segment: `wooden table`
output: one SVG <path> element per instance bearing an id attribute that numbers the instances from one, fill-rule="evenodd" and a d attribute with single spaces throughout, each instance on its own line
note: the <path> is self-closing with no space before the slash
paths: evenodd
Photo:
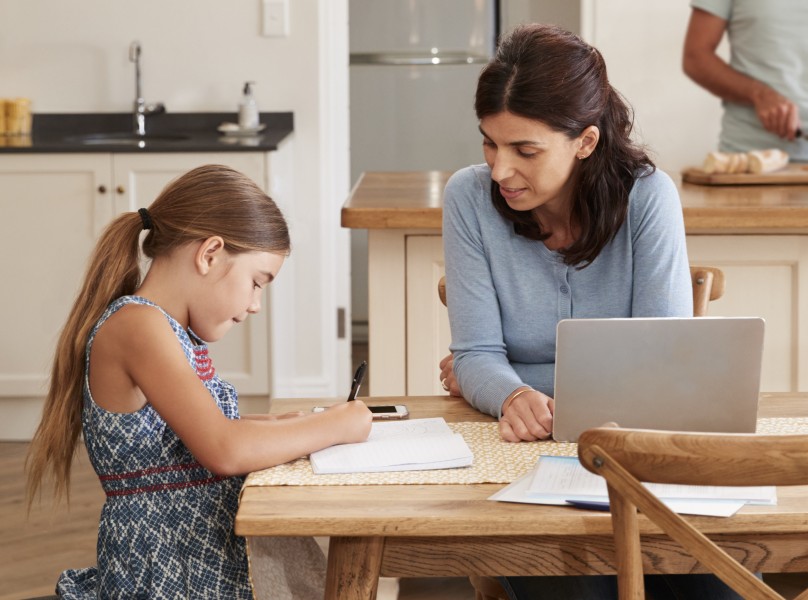
<path id="1" fill-rule="evenodd" d="M 566 575 L 615 573 L 610 514 L 557 506 L 527 505 L 487 501 L 488 497 L 504 486 L 499 484 L 455 485 L 283 486 L 245 488 L 236 519 L 236 534 L 244 536 L 330 536 L 326 599 L 374 598 L 379 575 L 397 577 L 487 575 Z M 755 572 L 808 572 L 808 487 L 779 488 L 777 506 L 747 506 L 731 518 L 692 517 L 688 520 Z M 640 520 L 646 573 L 682 573 L 702 571 L 697 563 L 641 516 Z M 406 403 L 414 418 L 444 416 L 447 421 L 490 420 L 468 406 L 462 399 L 441 397 L 369 398 L 372 404 Z M 762 394 L 759 417 L 808 416 L 808 394 Z M 324 400 L 273 401 L 272 412 L 305 409 Z"/>

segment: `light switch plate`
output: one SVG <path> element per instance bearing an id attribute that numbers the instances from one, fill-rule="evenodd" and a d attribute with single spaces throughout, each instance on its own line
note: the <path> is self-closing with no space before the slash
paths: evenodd
<path id="1" fill-rule="evenodd" d="M 288 0 L 262 0 L 263 4 L 263 19 L 262 30 L 264 36 L 273 37 L 285 37 L 289 35 L 289 13 Z"/>

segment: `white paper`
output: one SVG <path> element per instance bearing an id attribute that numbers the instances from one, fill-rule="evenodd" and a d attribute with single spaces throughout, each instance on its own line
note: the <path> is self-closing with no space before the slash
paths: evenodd
<path id="1" fill-rule="evenodd" d="M 373 423 L 368 440 L 360 443 L 337 445 L 312 453 L 310 459 L 313 471 L 318 474 L 442 469 L 472 465 L 473 455 L 461 434 L 454 433 L 448 426 L 443 418 L 432 418 Z"/>
<path id="2" fill-rule="evenodd" d="M 491 496 L 489 500 L 508 502 L 553 505 L 569 505 L 566 500 L 576 500 L 608 502 L 608 494 L 605 482 L 602 477 L 592 474 L 581 465 L 576 457 L 541 457 L 533 470 Z M 665 494 L 679 494 L 680 497 L 660 497 L 661 501 L 673 511 L 682 514 L 725 517 L 733 516 L 744 504 L 776 504 L 776 487 L 750 487 L 728 488 L 730 492 L 719 492 L 716 497 L 703 498 L 698 495 L 707 495 L 723 487 L 661 485 Z M 681 497 L 686 492 L 698 494 L 690 497 Z M 541 475 L 538 469 L 545 463 Z M 653 491 L 652 484 L 646 484 Z M 545 488 L 551 490 L 545 494 Z M 736 490 L 746 490 L 740 493 Z"/>
<path id="3" fill-rule="evenodd" d="M 580 463 L 577 457 L 565 457 L 543 456 L 538 461 L 528 491 L 529 495 L 575 500 L 608 500 L 608 493 L 605 479 L 586 470 Z M 699 486 L 668 484 L 644 483 L 648 490 L 662 500 L 717 501 L 739 501 L 743 503 L 764 504 L 776 504 L 776 488 L 772 486 Z"/>

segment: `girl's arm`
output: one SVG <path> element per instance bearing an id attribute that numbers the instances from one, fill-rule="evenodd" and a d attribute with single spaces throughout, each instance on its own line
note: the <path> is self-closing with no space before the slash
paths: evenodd
<path id="1" fill-rule="evenodd" d="M 113 348 L 110 357 L 121 361 L 121 366 L 155 409 L 204 467 L 219 475 L 236 475 L 281 464 L 335 444 L 364 441 L 369 434 L 372 415 L 362 401 L 346 402 L 322 413 L 302 415 L 296 418 L 231 420 L 224 416 L 206 388 L 189 364 L 169 323 L 158 310 L 134 310 L 122 310 L 106 323 L 105 328 L 115 327 L 107 332 L 119 347 L 117 353 Z"/>

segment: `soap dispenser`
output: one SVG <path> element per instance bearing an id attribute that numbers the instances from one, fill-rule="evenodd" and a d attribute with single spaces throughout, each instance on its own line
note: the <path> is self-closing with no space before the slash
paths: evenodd
<path id="1" fill-rule="evenodd" d="M 238 119 L 240 128 L 246 130 L 256 130 L 259 126 L 259 114 L 257 104 L 254 97 L 252 87 L 255 82 L 249 81 L 244 84 L 242 100 L 239 105 Z"/>

